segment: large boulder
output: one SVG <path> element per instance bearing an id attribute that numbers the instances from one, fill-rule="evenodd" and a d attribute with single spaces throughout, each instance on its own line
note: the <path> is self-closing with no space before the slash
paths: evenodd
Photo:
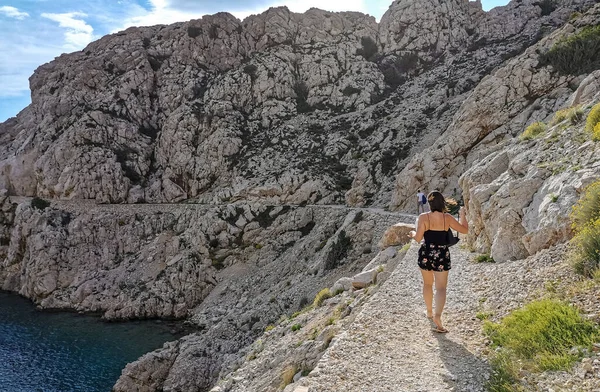
<path id="1" fill-rule="evenodd" d="M 378 244 L 379 249 L 384 249 L 393 246 L 402 246 L 409 242 L 411 239 L 409 236 L 410 231 L 415 230 L 415 224 L 397 223 L 386 230 Z"/>

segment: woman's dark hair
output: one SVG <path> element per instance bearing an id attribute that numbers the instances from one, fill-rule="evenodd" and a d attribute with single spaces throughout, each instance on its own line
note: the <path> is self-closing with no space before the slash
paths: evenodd
<path id="1" fill-rule="evenodd" d="M 437 191 L 430 192 L 427 198 L 431 211 L 434 212 L 436 211 L 444 213 L 447 212 L 446 202 L 444 197 L 441 193 Z"/>

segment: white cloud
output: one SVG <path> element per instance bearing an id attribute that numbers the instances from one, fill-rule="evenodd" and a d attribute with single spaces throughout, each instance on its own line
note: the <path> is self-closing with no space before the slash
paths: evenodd
<path id="1" fill-rule="evenodd" d="M 75 50 L 80 49 L 84 47 L 94 39 L 93 31 L 93 27 L 86 23 L 82 18 L 88 17 L 85 13 L 77 12 L 71 12 L 62 14 L 48 13 L 42 13 L 41 16 L 59 23 L 60 27 L 67 29 L 65 33 L 65 42 L 64 49 Z"/>
<path id="2" fill-rule="evenodd" d="M 12 18 L 22 20 L 29 16 L 29 14 L 28 13 L 19 11 L 17 8 L 10 6 L 1 6 L 0 9 L 0 13 Z"/>

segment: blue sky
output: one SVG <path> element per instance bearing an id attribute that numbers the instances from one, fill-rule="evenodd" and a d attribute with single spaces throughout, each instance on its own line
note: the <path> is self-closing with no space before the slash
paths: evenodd
<path id="1" fill-rule="evenodd" d="M 200 0 L 0 0 L 0 122 L 15 115 L 31 102 L 28 79 L 36 68 L 62 54 L 83 49 L 88 43 L 112 32 L 118 31 L 130 26 L 166 24 L 198 18 L 205 14 L 227 11 L 241 19 L 252 14 L 259 13 L 272 6 L 286 5 L 293 12 L 303 12 L 309 8 L 314 7 L 335 11 L 358 11 L 371 14 L 379 19 L 393 1 L 390 0 Z M 483 6 L 486 11 L 496 6 L 507 4 L 509 0 L 482 0 Z"/>

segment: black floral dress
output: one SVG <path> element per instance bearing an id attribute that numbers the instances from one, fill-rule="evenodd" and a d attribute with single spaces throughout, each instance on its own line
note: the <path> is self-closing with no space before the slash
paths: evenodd
<path id="1" fill-rule="evenodd" d="M 439 272 L 451 270 L 451 265 L 450 252 L 448 246 L 425 242 L 421 246 L 418 253 L 418 264 L 421 269 L 428 271 L 437 271 Z"/>

